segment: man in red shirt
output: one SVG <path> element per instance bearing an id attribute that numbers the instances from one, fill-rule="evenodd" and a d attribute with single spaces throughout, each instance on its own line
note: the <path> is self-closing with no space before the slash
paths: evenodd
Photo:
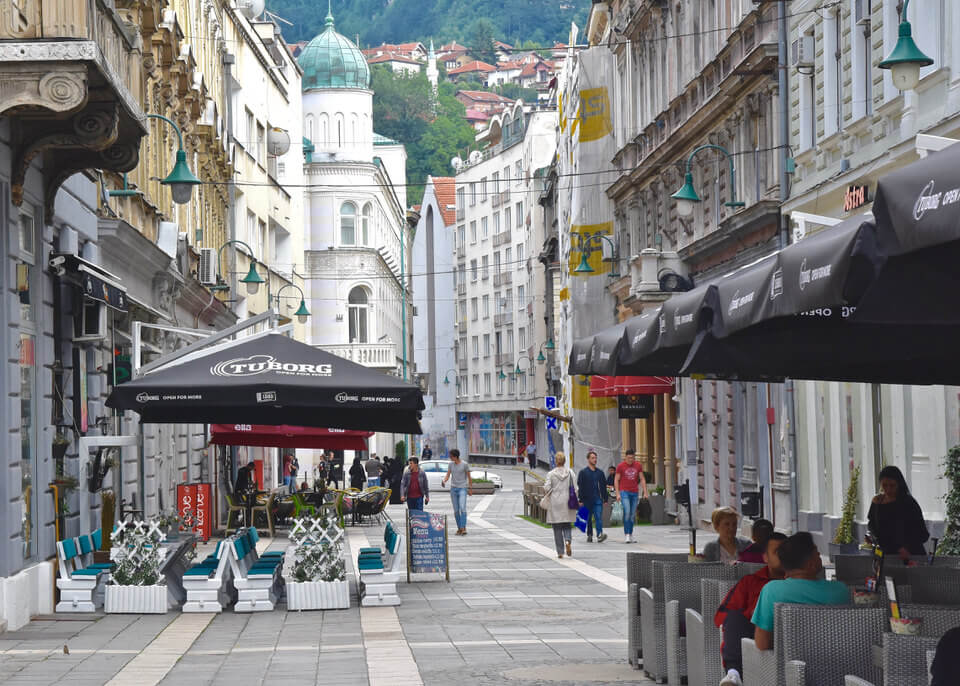
<path id="1" fill-rule="evenodd" d="M 614 489 L 618 501 L 622 502 L 623 510 L 623 522 L 625 538 L 625 543 L 633 543 L 632 536 L 637 507 L 641 489 L 644 498 L 648 498 L 649 494 L 642 467 L 635 459 L 635 453 L 634 449 L 627 449 L 624 455 L 624 461 L 617 466 L 615 476 Z"/>
<path id="2" fill-rule="evenodd" d="M 734 586 L 720 605 L 714 617 L 715 626 L 723 628 L 723 642 L 721 648 L 723 663 L 728 672 L 720 682 L 720 686 L 741 686 L 743 669 L 740 638 L 754 638 L 754 626 L 751 621 L 762 588 L 771 580 L 784 578 L 784 572 L 776 551 L 787 536 L 775 531 L 769 535 L 763 555 L 763 561 L 766 566 L 753 574 L 744 577 Z"/>
<path id="3" fill-rule="evenodd" d="M 401 502 L 407 502 L 409 510 L 423 510 L 424 505 L 429 503 L 429 486 L 425 473 L 419 469 L 419 459 L 413 456 L 409 461 L 409 470 L 403 475 L 400 488 Z"/>

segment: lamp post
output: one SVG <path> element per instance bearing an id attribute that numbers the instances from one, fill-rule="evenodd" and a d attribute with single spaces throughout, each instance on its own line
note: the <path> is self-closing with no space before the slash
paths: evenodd
<path id="1" fill-rule="evenodd" d="M 912 37 L 912 28 L 910 23 L 907 19 L 907 10 L 910 0 L 904 0 L 900 13 L 900 20 L 897 43 L 886 59 L 879 63 L 879 68 L 890 70 L 893 83 L 901 91 L 914 89 L 920 80 L 920 68 L 934 64 L 934 60 L 929 57 L 919 49 Z"/>
<path id="2" fill-rule="evenodd" d="M 548 352 L 552 352 L 555 348 L 554 340 L 551 338 L 544 343 L 540 343 L 538 355 L 536 359 L 537 363 L 542 364 L 546 362 L 547 358 L 544 356 L 543 351 L 545 348 Z"/>
<path id="3" fill-rule="evenodd" d="M 695 204 L 702 201 L 693 186 L 692 163 L 694 157 L 703 150 L 712 149 L 720 151 L 727 157 L 730 167 L 730 180 L 731 200 L 723 204 L 732 208 L 743 207 L 745 203 L 736 201 L 736 189 L 735 170 L 732 156 L 723 146 L 707 144 L 698 147 L 693 150 L 687 160 L 684 185 L 671 196 L 677 203 L 678 214 L 682 217 L 688 217 L 692 215 Z"/>
<path id="4" fill-rule="evenodd" d="M 277 305 L 277 310 L 279 313 L 280 303 L 280 295 L 286 288 L 294 288 L 298 290 L 301 296 L 301 298 L 298 309 L 294 314 L 301 324 L 305 324 L 310 314 L 306 307 L 304 294 L 301 288 L 294 284 L 284 284 L 277 292 L 274 297 L 275 297 Z"/>
<path id="5" fill-rule="evenodd" d="M 232 239 L 227 241 L 218 249 L 217 260 L 218 277 L 220 277 L 220 266 L 222 258 L 222 252 L 225 247 L 232 244 L 239 244 L 246 248 L 251 263 L 248 272 L 244 278 L 239 280 L 246 285 L 246 290 L 248 295 L 254 295 L 258 292 L 260 284 L 266 281 L 256 272 L 256 267 L 257 261 L 252 250 L 248 244 L 241 240 L 237 239 Z M 230 287 L 225 284 L 212 287 L 213 290 L 226 290 Z M 268 306 L 269 304 L 269 293 L 268 295 Z"/>
<path id="6" fill-rule="evenodd" d="M 591 273 L 596 272 L 589 264 L 588 256 L 589 252 L 588 248 L 590 243 L 598 239 L 606 240 L 611 246 L 613 267 L 609 275 L 612 278 L 619 278 L 620 275 L 618 271 L 619 261 L 619 251 L 617 246 L 610 237 L 602 234 L 595 234 L 585 238 L 580 234 L 580 240 L 581 262 L 573 271 L 578 274 Z"/>
<path id="7" fill-rule="evenodd" d="M 161 180 L 161 184 L 170 186 L 173 202 L 179 204 L 190 203 L 193 187 L 202 183 L 190 170 L 186 160 L 186 153 L 184 149 L 182 132 L 175 122 L 165 116 L 157 114 L 146 114 L 147 118 L 163 120 L 172 126 L 176 132 L 178 139 L 178 147 L 175 164 L 168 176 Z"/>
<path id="8" fill-rule="evenodd" d="M 457 370 L 452 368 L 445 372 L 443 380 L 444 385 L 450 385 L 449 375 L 450 371 L 454 373 L 454 383 L 458 389 L 460 385 L 459 378 Z"/>

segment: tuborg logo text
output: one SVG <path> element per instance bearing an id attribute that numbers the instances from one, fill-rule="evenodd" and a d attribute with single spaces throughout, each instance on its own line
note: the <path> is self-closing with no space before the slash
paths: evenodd
<path id="1" fill-rule="evenodd" d="M 934 211 L 939 209 L 943 206 L 950 205 L 960 201 L 960 188 L 955 188 L 945 192 L 934 192 L 935 188 L 935 183 L 932 179 L 924 187 L 921 191 L 914 206 L 913 216 L 916 221 L 920 221 L 927 211 Z"/>
<path id="2" fill-rule="evenodd" d="M 230 377 L 241 377 L 252 376 L 268 372 L 274 372 L 285 375 L 308 376 L 332 376 L 332 364 L 312 364 L 288 362 L 277 362 L 273 356 L 265 355 L 256 355 L 246 358 L 239 358 L 218 363 L 210 368 L 210 373 L 215 376 Z"/>
<path id="3" fill-rule="evenodd" d="M 355 395 L 350 395 L 345 392 L 341 392 L 335 395 L 335 401 L 338 403 L 357 402 L 359 399 L 359 397 Z"/>
<path id="4" fill-rule="evenodd" d="M 802 292 L 808 284 L 830 276 L 832 269 L 832 265 L 828 264 L 823 266 L 811 269 L 807 269 L 807 260 L 805 257 L 801 264 L 799 279 L 799 287 Z"/>
<path id="5" fill-rule="evenodd" d="M 738 310 L 753 301 L 754 297 L 754 290 L 740 297 L 740 291 L 737 289 L 732 298 L 728 310 L 728 314 L 732 315 Z"/>
<path id="6" fill-rule="evenodd" d="M 152 400 L 159 400 L 159 395 L 152 395 L 146 392 L 140 392 L 135 398 L 138 403 L 144 404 Z"/>

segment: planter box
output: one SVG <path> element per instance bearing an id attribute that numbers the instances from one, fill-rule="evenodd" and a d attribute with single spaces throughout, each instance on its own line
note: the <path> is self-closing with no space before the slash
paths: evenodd
<path id="1" fill-rule="evenodd" d="M 163 614 L 167 612 L 167 605 L 168 595 L 166 586 L 158 584 L 146 586 L 107 585 L 105 591 L 104 609 L 106 613 Z"/>
<path id="2" fill-rule="evenodd" d="M 665 495 L 661 494 L 650 494 L 649 501 L 651 510 L 650 517 L 651 524 L 656 525 L 660 525 L 669 524 L 665 509 L 666 501 Z"/>
<path id="3" fill-rule="evenodd" d="M 828 552 L 830 561 L 834 563 L 835 556 L 839 554 L 848 555 L 860 554 L 859 543 L 839 544 L 830 542 L 828 545 Z"/>
<path id="4" fill-rule="evenodd" d="M 472 487 L 473 495 L 490 495 L 495 493 L 496 489 L 493 483 L 484 483 L 480 484 L 474 483 Z"/>
<path id="5" fill-rule="evenodd" d="M 350 603 L 349 583 L 347 580 L 331 582 L 322 581 L 312 582 L 298 582 L 286 580 L 285 584 L 288 610 L 339 609 L 349 609 Z"/>

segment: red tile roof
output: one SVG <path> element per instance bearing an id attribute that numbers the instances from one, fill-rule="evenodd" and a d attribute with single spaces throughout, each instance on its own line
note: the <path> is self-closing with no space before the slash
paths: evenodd
<path id="1" fill-rule="evenodd" d="M 453 177 L 430 177 L 443 221 L 445 226 L 452 226 L 456 221 L 456 209 L 455 205 L 456 201 L 455 180 Z"/>
<path id="2" fill-rule="evenodd" d="M 487 63 L 478 60 L 474 60 L 460 67 L 448 71 L 448 75 L 452 75 L 476 72 L 491 72 L 496 71 L 495 67 Z"/>
<path id="3" fill-rule="evenodd" d="M 370 64 L 376 64 L 390 62 L 399 62 L 408 64 L 419 65 L 421 63 L 416 60 L 399 54 L 389 52 L 384 54 L 373 57 L 368 57 L 367 62 Z"/>
<path id="4" fill-rule="evenodd" d="M 482 111 L 475 109 L 467 109 L 465 113 L 465 118 L 469 121 L 485 121 L 489 119 L 490 115 Z"/>
<path id="5" fill-rule="evenodd" d="M 477 102 L 506 103 L 511 103 L 515 101 L 499 94 L 485 91 L 465 90 L 458 90 L 455 95 L 462 95 L 467 98 Z"/>

